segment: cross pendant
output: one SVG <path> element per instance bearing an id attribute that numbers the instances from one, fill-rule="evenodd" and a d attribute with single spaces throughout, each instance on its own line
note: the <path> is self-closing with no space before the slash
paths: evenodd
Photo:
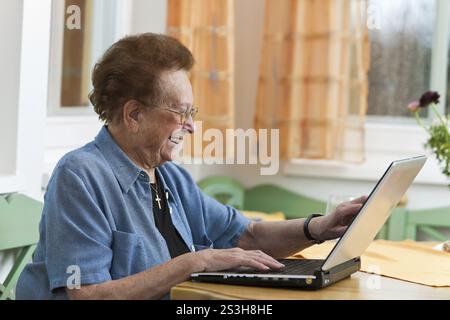
<path id="1" fill-rule="evenodd" d="M 161 200 L 163 199 L 159 198 L 159 196 L 157 193 L 155 201 L 156 200 L 158 202 L 158 206 L 160 210 L 162 209 L 161 204 Z"/>

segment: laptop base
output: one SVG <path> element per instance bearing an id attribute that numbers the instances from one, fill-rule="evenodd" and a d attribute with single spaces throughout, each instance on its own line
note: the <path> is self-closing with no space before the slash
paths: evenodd
<path id="1" fill-rule="evenodd" d="M 277 287 L 296 288 L 308 290 L 316 290 L 330 285 L 336 282 L 348 277 L 359 270 L 361 265 L 360 257 L 343 263 L 327 271 L 317 270 L 311 275 L 305 275 L 303 279 L 296 275 L 281 275 L 277 278 L 277 274 L 267 274 L 266 278 L 264 273 L 252 274 L 235 274 L 231 272 L 227 272 L 211 274 L 202 274 L 200 273 L 190 279 L 195 282 L 208 282 L 239 285 L 254 286 Z"/>

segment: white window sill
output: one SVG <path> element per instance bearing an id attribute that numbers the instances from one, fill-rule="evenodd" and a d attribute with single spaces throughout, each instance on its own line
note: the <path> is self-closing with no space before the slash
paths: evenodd
<path id="1" fill-rule="evenodd" d="M 392 161 L 400 159 L 405 157 L 375 157 L 375 156 L 361 164 L 348 164 L 332 162 L 298 159 L 293 160 L 287 163 L 283 167 L 283 173 L 288 176 L 297 176 L 312 177 L 334 179 L 365 181 L 377 181 L 382 175 Z M 415 183 L 421 184 L 440 185 L 447 185 L 450 183 L 441 172 L 434 158 L 430 156 L 426 164 L 415 180 Z"/>
<path id="2" fill-rule="evenodd" d="M 422 146 L 427 137 L 425 132 L 416 125 L 382 124 L 370 123 L 366 125 L 366 160 L 360 164 L 355 164 L 332 161 L 300 159 L 295 159 L 288 162 L 282 167 L 283 174 L 290 176 L 297 176 L 364 181 L 377 181 L 381 176 L 392 161 L 424 154 L 428 156 L 428 160 L 424 167 L 415 180 L 416 184 L 440 185 L 444 186 L 450 183 L 441 172 L 437 161 L 433 155 Z"/>

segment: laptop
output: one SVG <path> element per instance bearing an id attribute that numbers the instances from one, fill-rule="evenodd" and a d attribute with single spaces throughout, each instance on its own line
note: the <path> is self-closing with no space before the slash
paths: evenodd
<path id="1" fill-rule="evenodd" d="M 278 270 L 260 271 L 248 268 L 240 268 L 216 272 L 201 272 L 191 274 L 191 280 L 196 281 L 258 286 L 287 287 L 296 287 L 308 289 L 319 289 L 330 285 L 340 280 L 348 277 L 359 270 L 361 265 L 360 257 L 375 237 L 388 218 L 392 210 L 398 203 L 426 162 L 426 156 L 420 156 L 412 158 L 395 161 L 391 163 L 372 191 L 367 199 L 343 235 L 336 243 L 326 259 L 322 260 L 304 259 L 282 259 L 278 260 L 286 266 Z"/>

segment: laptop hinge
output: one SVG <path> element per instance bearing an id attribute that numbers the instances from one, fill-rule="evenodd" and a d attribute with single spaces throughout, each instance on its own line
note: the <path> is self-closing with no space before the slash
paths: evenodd
<path id="1" fill-rule="evenodd" d="M 359 271 L 361 264 L 360 258 L 358 257 L 345 262 L 334 267 L 329 270 L 321 270 L 316 272 L 315 274 L 318 282 L 322 284 L 323 287 L 330 285 L 336 282 L 349 276 L 353 273 Z"/>
<path id="2" fill-rule="evenodd" d="M 325 273 L 329 273 L 330 271 L 337 272 L 338 272 L 349 267 L 350 265 L 359 264 L 360 264 L 360 257 L 358 257 L 353 259 L 352 259 L 335 266 L 328 270 L 325 270 L 321 268 L 321 271 Z"/>

